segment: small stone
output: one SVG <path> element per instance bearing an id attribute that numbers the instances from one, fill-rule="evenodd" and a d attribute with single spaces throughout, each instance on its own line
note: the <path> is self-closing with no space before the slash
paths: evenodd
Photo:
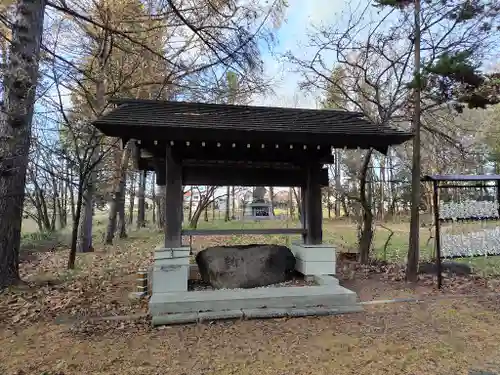
<path id="1" fill-rule="evenodd" d="M 128 299 L 132 301 L 135 301 L 143 299 L 147 295 L 146 293 L 132 292 L 128 294 Z"/>

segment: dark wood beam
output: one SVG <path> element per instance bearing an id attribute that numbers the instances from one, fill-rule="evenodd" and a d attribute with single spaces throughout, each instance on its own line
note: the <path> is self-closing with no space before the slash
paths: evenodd
<path id="1" fill-rule="evenodd" d="M 234 186 L 278 186 L 282 187 L 301 186 L 305 185 L 307 178 L 307 174 L 304 169 L 296 170 L 291 170 L 275 168 L 253 168 L 223 167 L 204 167 L 191 166 L 187 167 L 183 167 L 183 185 L 190 185 Z M 328 170 L 325 168 L 318 172 L 318 183 L 324 186 L 328 186 Z"/>
<path id="2" fill-rule="evenodd" d="M 326 145 L 298 143 L 293 144 L 280 142 L 276 143 L 262 142 L 230 142 L 188 141 L 166 141 L 146 141 L 142 140 L 139 146 L 148 153 L 158 158 L 163 158 L 164 152 L 166 145 L 171 145 L 175 156 L 183 160 L 188 159 L 206 160 L 249 161 L 290 162 L 305 164 L 309 161 L 311 162 L 316 161 L 326 164 L 334 163 L 330 145 Z"/>
<path id="3" fill-rule="evenodd" d="M 300 204 L 301 214 L 300 220 L 302 227 L 304 231 L 303 236 L 302 234 L 303 243 L 306 243 L 307 227 L 306 219 L 307 215 L 307 209 L 305 201 L 307 186 L 307 179 L 306 182 L 301 188 L 300 193 L 300 202 L 297 203 Z"/>
<path id="4" fill-rule="evenodd" d="M 165 218 L 165 248 L 178 248 L 182 246 L 182 237 L 183 201 L 182 168 L 180 161 L 173 156 L 172 149 L 167 146 L 165 154 L 166 164 L 166 193 Z"/>
<path id="5" fill-rule="evenodd" d="M 140 170 L 141 150 L 139 146 L 135 141 L 130 141 L 133 142 L 132 147 L 132 156 L 131 154 L 132 164 L 134 169 Z"/>
<path id="6" fill-rule="evenodd" d="M 250 164 L 230 165 L 205 164 L 201 163 L 201 165 L 186 165 L 182 167 L 183 171 L 183 185 L 200 185 L 223 186 L 305 186 L 307 175 L 306 169 L 297 167 L 293 168 L 288 168 L 275 166 L 269 167 L 257 167 Z M 154 170 L 157 174 L 156 183 L 161 186 L 165 184 L 165 165 L 163 160 L 153 159 L 140 159 L 139 170 Z M 320 172 L 319 178 L 321 186 L 328 186 L 328 170 L 324 167 Z"/>
<path id="7" fill-rule="evenodd" d="M 320 180 L 320 165 L 316 164 L 311 164 L 307 169 L 307 179 L 305 195 L 305 205 L 306 213 L 305 220 L 307 232 L 305 239 L 305 243 L 309 245 L 316 245 L 322 243 L 322 194 Z"/>
<path id="8" fill-rule="evenodd" d="M 319 144 L 332 147 L 353 149 L 360 148 L 364 149 L 373 148 L 382 152 L 386 151 L 389 145 L 401 144 L 412 137 L 411 133 L 395 132 L 389 133 L 373 129 L 361 132 L 362 128 L 358 127 L 357 131 L 339 133 L 308 131 L 289 131 L 277 130 L 255 131 L 241 130 L 234 127 L 223 129 L 216 129 L 209 127 L 189 129 L 184 126 L 169 127 L 158 125 L 111 123 L 99 122 L 97 121 L 93 123 L 104 133 L 109 136 L 137 139 L 148 141 L 163 141 L 167 140 L 197 142 L 232 142 L 236 141 L 255 142 L 273 142 Z"/>
<path id="9" fill-rule="evenodd" d="M 239 235 L 243 234 L 252 235 L 265 234 L 263 235 L 274 234 L 283 234 L 288 235 L 301 234 L 305 233 L 303 228 L 263 228 L 261 229 L 216 229 L 212 230 L 208 229 L 190 229 L 182 231 L 182 235 L 187 236 L 193 236 L 200 235 L 204 236 L 211 235 Z"/>

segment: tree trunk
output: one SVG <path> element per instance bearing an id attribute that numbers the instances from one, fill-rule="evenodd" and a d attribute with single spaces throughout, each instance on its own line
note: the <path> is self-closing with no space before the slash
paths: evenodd
<path id="1" fill-rule="evenodd" d="M 293 188 L 289 188 L 289 211 L 290 219 L 293 220 L 294 218 L 294 211 L 293 194 Z"/>
<path id="2" fill-rule="evenodd" d="M 155 224 L 156 222 L 156 204 L 157 206 L 156 197 L 156 176 L 154 172 L 152 175 L 152 183 L 151 181 L 152 186 L 151 190 L 151 194 L 152 200 L 151 198 L 152 204 L 152 223 Z"/>
<path id="3" fill-rule="evenodd" d="M 157 214 L 159 230 L 160 229 L 164 229 L 165 225 L 165 214 L 166 204 L 165 200 L 166 196 L 166 187 L 165 185 L 161 185 L 159 186 L 158 187 L 157 202 L 158 216 Z"/>
<path id="4" fill-rule="evenodd" d="M 292 188 L 293 193 L 297 204 L 298 217 L 301 222 L 302 222 L 302 207 L 301 194 L 297 192 L 298 191 L 294 188 Z"/>
<path id="5" fill-rule="evenodd" d="M 56 181 L 56 185 L 58 190 L 57 207 L 59 221 L 59 225 L 60 229 L 64 229 L 66 227 L 67 223 L 67 214 L 65 206 L 66 196 L 65 188 L 64 183 L 62 180 L 58 186 Z"/>
<path id="6" fill-rule="evenodd" d="M 89 165 L 84 166 L 84 170 L 80 177 L 86 181 L 86 187 L 83 193 L 83 216 L 80 225 L 79 237 L 78 252 L 84 253 L 93 251 L 92 237 L 93 227 L 94 201 L 95 187 L 97 180 L 97 165 L 99 158 L 99 141 L 94 134 L 91 142 L 92 146 L 90 161 Z"/>
<path id="7" fill-rule="evenodd" d="M 129 200 L 128 224 L 133 224 L 134 218 L 135 201 L 136 195 L 136 173 L 131 171 L 130 175 L 130 179 Z M 123 206 L 123 210 L 125 213 L 125 194 L 124 197 Z"/>
<path id="8" fill-rule="evenodd" d="M 372 245 L 373 235 L 373 216 L 370 198 L 370 194 L 367 194 L 366 187 L 367 189 L 367 177 L 369 169 L 371 157 L 373 150 L 371 149 L 366 152 L 360 174 L 360 200 L 362 212 L 361 234 L 359 240 L 359 260 L 361 264 L 366 264 L 369 262 L 371 245 Z"/>
<path id="9" fill-rule="evenodd" d="M 105 243 L 108 244 L 112 244 L 116 230 L 117 226 L 117 216 L 120 208 L 120 204 L 124 201 L 125 197 L 123 195 L 125 189 L 127 170 L 128 165 L 131 153 L 130 143 L 125 145 L 125 148 L 122 152 L 120 160 L 118 173 L 119 179 L 116 184 L 114 188 L 114 192 L 113 197 L 110 203 L 110 207 L 109 212 L 107 230 L 106 228 Z"/>
<path id="10" fill-rule="evenodd" d="M 193 214 L 193 216 L 189 223 L 189 227 L 196 230 L 198 222 L 202 212 L 205 210 L 201 209 L 200 208 L 201 204 L 199 204 Z"/>
<path id="11" fill-rule="evenodd" d="M 414 8 L 415 38 L 415 79 L 417 83 L 415 86 L 414 97 L 413 132 L 412 176 L 411 191 L 411 210 L 408 258 L 406 273 L 407 280 L 411 282 L 416 282 L 418 277 L 419 249 L 419 232 L 420 228 L 419 217 L 419 208 L 421 199 L 420 188 L 420 175 L 421 167 L 420 144 L 420 92 L 421 88 L 420 65 L 420 0 L 415 0 Z"/>
<path id="12" fill-rule="evenodd" d="M 86 180 L 86 185 L 83 203 L 84 203 L 83 218 L 81 224 L 79 236 L 79 241 L 78 252 L 85 252 L 93 251 L 92 240 L 93 220 L 95 193 L 95 189 L 97 181 L 97 165 L 100 159 L 100 139 L 95 129 L 89 130 L 89 138 L 90 156 L 89 161 L 84 160 L 83 170 L 80 170 L 80 179 Z M 109 36 L 105 36 L 101 43 L 101 47 L 102 53 L 98 56 L 99 74 L 95 81 L 95 87 L 96 91 L 95 98 L 96 102 L 97 116 L 103 113 L 106 105 L 105 99 L 106 89 L 106 84 L 105 67 L 107 59 L 111 49 L 110 46 Z"/>
<path id="13" fill-rule="evenodd" d="M 379 202 L 377 215 L 380 220 L 384 220 L 383 219 L 385 215 L 385 190 L 386 172 L 385 174 L 386 158 L 383 156 L 381 156 L 380 169 L 380 179 Z"/>
<path id="14" fill-rule="evenodd" d="M 78 240 L 79 226 L 82 208 L 83 202 L 83 184 L 84 183 L 80 182 L 78 187 L 77 198 L 76 204 L 75 213 L 72 217 L 73 223 L 71 241 L 71 246 L 70 253 L 68 261 L 68 269 L 74 269 L 77 249 L 78 244 Z"/>
<path id="15" fill-rule="evenodd" d="M 69 171 L 68 176 L 69 174 L 69 179 L 67 183 L 67 187 L 69 195 L 70 202 L 71 208 L 71 214 L 73 222 L 76 215 L 76 209 L 77 201 L 75 201 L 74 188 L 73 184 L 74 178 L 74 173 L 73 169 L 69 166 Z"/>
<path id="16" fill-rule="evenodd" d="M 342 206 L 345 217 L 350 217 L 350 212 L 347 200 L 347 196 L 343 195 L 341 201 Z"/>
<path id="17" fill-rule="evenodd" d="M 126 154 L 124 149 L 128 146 L 128 142 L 124 148 L 120 148 L 120 147 L 116 145 L 112 145 L 113 169 L 112 194 L 111 200 L 109 202 L 109 206 L 108 221 L 106 231 L 104 238 L 104 244 L 112 244 L 116 230 L 118 209 L 118 205 L 120 200 L 120 183 L 122 176 L 122 163 L 124 158 Z"/>
<path id="18" fill-rule="evenodd" d="M 392 218 L 395 214 L 395 206 L 396 202 L 395 193 L 394 172 L 393 159 L 391 153 L 391 148 L 389 147 L 387 156 L 388 160 L 389 172 L 389 192 L 390 196 L 389 199 L 390 203 L 389 208 L 389 214 Z"/>
<path id="19" fill-rule="evenodd" d="M 40 232 L 51 231 L 51 220 L 49 216 L 48 207 L 46 200 L 46 196 L 45 192 L 39 185 L 37 181 L 37 174 L 33 171 L 29 171 L 31 183 L 32 183 L 34 188 L 33 192 L 30 197 L 35 208 L 36 212 L 36 219 L 38 227 Z"/>
<path id="20" fill-rule="evenodd" d="M 335 153 L 334 159 L 335 173 L 335 214 L 336 218 L 340 217 L 340 213 L 341 203 L 342 198 L 340 190 L 341 190 L 341 184 L 340 163 L 341 165 L 340 158 L 340 150 L 336 149 L 335 149 L 334 153 Z"/>
<path id="21" fill-rule="evenodd" d="M 125 181 L 121 189 L 121 199 L 118 206 L 118 221 L 117 230 L 119 238 L 127 238 L 127 229 L 126 202 L 126 179 L 127 173 L 125 173 Z M 133 171 L 130 175 L 130 179 L 131 185 L 130 191 L 129 212 L 128 223 L 132 224 L 133 220 L 134 207 L 135 197 L 135 187 L 136 175 Z"/>
<path id="22" fill-rule="evenodd" d="M 225 216 L 224 221 L 228 222 L 229 220 L 230 222 L 230 186 L 227 186 L 226 190 L 225 211 Z"/>
<path id="23" fill-rule="evenodd" d="M 271 209 L 272 214 L 274 217 L 274 189 L 271 185 L 269 188 L 269 190 Z"/>
<path id="24" fill-rule="evenodd" d="M 191 221 L 193 214 L 193 188 L 191 185 L 190 189 L 189 206 L 188 220 Z"/>
<path id="25" fill-rule="evenodd" d="M 62 196 L 61 203 L 61 210 L 64 214 L 64 219 L 62 228 L 66 228 L 68 224 L 68 194 L 67 183 L 64 178 L 61 181 L 61 198 Z M 69 169 L 66 166 L 65 170 Z M 66 161 L 65 165 L 69 162 Z"/>
<path id="26" fill-rule="evenodd" d="M 93 251 L 92 241 L 92 237 L 93 203 L 93 196 L 92 187 L 87 183 L 87 187 L 83 193 L 79 192 L 78 195 L 82 195 L 82 207 L 83 215 L 80 215 L 81 219 L 79 225 L 79 234 L 77 251 L 81 253 L 89 252 Z"/>
<path id="27" fill-rule="evenodd" d="M 59 194 L 57 182 L 53 176 L 52 178 L 53 191 L 52 194 L 52 210 L 50 227 L 50 231 L 55 231 L 56 229 L 56 222 L 58 215 L 58 208 Z"/>
<path id="28" fill-rule="evenodd" d="M 328 215 L 328 219 L 331 219 L 331 189 L 330 184 L 327 188 L 327 203 Z"/>
<path id="29" fill-rule="evenodd" d="M 125 211 L 125 188 L 123 191 L 123 198 L 122 198 L 119 206 L 118 215 L 118 227 L 117 229 L 119 238 L 124 239 L 122 238 L 127 238 L 127 230 L 126 232 L 127 225 L 127 221 Z"/>
<path id="30" fill-rule="evenodd" d="M 38 76 L 38 65 L 44 18 L 45 0 L 37 1 L 19 0 L 16 11 L 15 21 L 12 27 L 12 39 L 9 62 L 4 80 L 3 110 L 0 114 L 0 212 L 0 288 L 17 283 L 19 279 L 19 253 L 27 168 L 31 134 L 31 130 Z"/>
<path id="31" fill-rule="evenodd" d="M 193 214 L 193 216 L 189 223 L 190 228 L 196 229 L 200 218 L 202 213 L 205 212 L 208 207 L 212 202 L 213 205 L 213 196 L 215 192 L 215 189 L 211 190 L 207 189 L 206 193 L 204 195 L 200 196 L 199 202 Z"/>
<path id="32" fill-rule="evenodd" d="M 235 188 L 233 185 L 231 189 L 232 203 L 232 212 L 231 219 L 234 220 L 236 219 L 235 213 L 236 203 L 235 192 Z"/>
<path id="33" fill-rule="evenodd" d="M 137 229 L 145 227 L 145 193 L 146 187 L 147 171 L 140 171 L 139 179 L 138 196 L 138 204 L 137 225 Z"/>

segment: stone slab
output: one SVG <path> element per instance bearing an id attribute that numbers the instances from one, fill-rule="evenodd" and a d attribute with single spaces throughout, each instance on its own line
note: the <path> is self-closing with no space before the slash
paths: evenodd
<path id="1" fill-rule="evenodd" d="M 243 310 L 231 310 L 227 311 L 199 312 L 198 315 L 198 320 L 201 324 L 201 322 L 217 320 L 230 319 L 243 319 L 244 315 L 242 311 Z"/>
<path id="2" fill-rule="evenodd" d="M 296 258 L 296 262 L 295 269 L 304 275 L 331 275 L 336 273 L 336 266 L 335 262 L 329 262 L 323 261 L 319 262 L 305 261 L 299 258 Z"/>
<path id="3" fill-rule="evenodd" d="M 155 266 L 153 272 L 152 291 L 153 295 L 160 293 L 183 292 L 187 292 L 188 284 L 189 269 L 190 269 L 189 265 L 167 265 L 163 266 Z"/>
<path id="4" fill-rule="evenodd" d="M 152 326 L 165 325 L 174 325 L 179 324 L 198 323 L 198 313 L 182 313 L 178 314 L 170 314 L 166 315 L 152 316 Z"/>
<path id="5" fill-rule="evenodd" d="M 278 308 L 256 309 L 242 309 L 245 319 L 271 318 L 288 317 L 322 316 L 334 315 L 353 312 L 360 312 L 364 309 L 359 305 L 348 305 L 350 306 L 327 307 L 292 308 Z"/>
<path id="6" fill-rule="evenodd" d="M 192 323 L 226 319 L 267 319 L 289 317 L 324 316 L 335 315 L 339 314 L 360 312 L 364 309 L 359 305 L 354 305 L 331 307 L 290 308 L 273 308 L 251 309 L 247 309 L 213 312 L 187 313 L 179 313 L 164 315 L 152 316 L 152 322 L 153 326 L 163 325 L 186 324 Z"/>
<path id="7" fill-rule="evenodd" d="M 156 247 L 154 253 L 154 259 L 156 264 L 157 260 L 164 259 L 177 259 L 190 258 L 190 253 L 191 249 L 190 247 L 172 248 Z"/>
<path id="8" fill-rule="evenodd" d="M 243 314 L 245 319 L 257 319 L 274 318 L 278 318 L 287 317 L 290 309 L 284 308 L 260 308 L 256 309 L 242 309 Z"/>
<path id="9" fill-rule="evenodd" d="M 158 315 L 168 313 L 196 312 L 205 311 L 216 311 L 263 308 L 302 308 L 320 306 L 331 306 L 329 307 L 352 305 L 357 304 L 357 297 L 356 293 L 340 286 L 325 286 L 284 287 L 276 288 L 261 288 L 206 291 L 159 293 L 153 293 L 148 306 L 152 315 Z"/>
<path id="10" fill-rule="evenodd" d="M 329 275 L 314 275 L 313 277 L 315 282 L 319 285 L 330 286 L 337 286 L 339 285 L 339 281 L 336 277 Z"/>
<path id="11" fill-rule="evenodd" d="M 331 245 L 327 244 L 315 245 L 310 245 L 293 243 L 291 246 L 291 250 L 294 254 L 296 258 L 304 261 L 323 262 L 336 262 L 336 252 L 335 248 Z"/>
<path id="12" fill-rule="evenodd" d="M 163 258 L 155 259 L 154 264 L 154 266 L 157 270 L 157 268 L 162 266 L 179 265 L 190 265 L 190 258 L 189 256 L 187 257 L 167 258 Z"/>

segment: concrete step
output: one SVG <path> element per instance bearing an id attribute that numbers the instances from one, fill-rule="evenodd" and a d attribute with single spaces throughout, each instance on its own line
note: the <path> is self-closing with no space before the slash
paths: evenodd
<path id="1" fill-rule="evenodd" d="M 278 287 L 205 291 L 158 293 L 154 293 L 149 302 L 150 315 L 154 316 L 173 313 L 181 313 L 216 312 L 246 309 L 277 308 L 285 309 L 290 308 L 329 307 L 352 306 L 357 305 L 357 297 L 356 293 L 338 285 L 323 285 L 321 286 L 287 287 Z"/>

